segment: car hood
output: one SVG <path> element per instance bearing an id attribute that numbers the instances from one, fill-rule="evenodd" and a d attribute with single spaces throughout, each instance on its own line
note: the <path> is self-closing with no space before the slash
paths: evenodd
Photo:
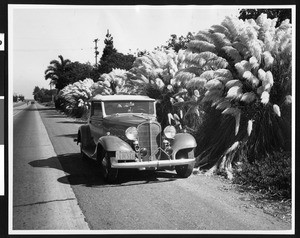
<path id="1" fill-rule="evenodd" d="M 156 117 L 152 115 L 146 114 L 126 114 L 124 115 L 114 115 L 108 116 L 104 118 L 105 123 L 106 123 L 114 125 L 133 126 L 137 126 L 142 123 L 148 121 L 156 121 Z"/>

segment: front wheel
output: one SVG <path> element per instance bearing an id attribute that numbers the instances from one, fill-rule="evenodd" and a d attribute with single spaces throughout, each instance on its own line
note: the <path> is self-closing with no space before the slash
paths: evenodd
<path id="1" fill-rule="evenodd" d="M 118 169 L 114 168 L 111 168 L 111 160 L 110 162 L 111 153 L 107 152 L 106 152 L 104 157 L 101 162 L 102 175 L 103 175 L 105 181 L 109 183 L 114 183 L 116 181 L 118 173 Z"/>
<path id="2" fill-rule="evenodd" d="M 175 166 L 175 168 L 177 175 L 183 178 L 187 178 L 188 177 L 192 174 L 194 166 L 194 163 L 190 164 L 184 165 Z"/>

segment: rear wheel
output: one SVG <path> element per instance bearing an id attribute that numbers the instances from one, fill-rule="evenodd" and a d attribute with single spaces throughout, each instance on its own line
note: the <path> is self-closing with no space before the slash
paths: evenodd
<path id="1" fill-rule="evenodd" d="M 118 173 L 118 169 L 114 168 L 111 167 L 111 163 L 110 159 L 111 157 L 111 153 L 107 152 L 106 151 L 105 155 L 100 164 L 103 176 L 105 181 L 109 183 L 114 183 L 116 181 Z"/>

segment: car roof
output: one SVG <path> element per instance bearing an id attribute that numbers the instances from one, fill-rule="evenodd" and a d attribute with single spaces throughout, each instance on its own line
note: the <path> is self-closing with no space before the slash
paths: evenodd
<path id="1" fill-rule="evenodd" d="M 155 99 L 153 99 L 147 96 L 137 95 L 103 95 L 99 94 L 90 99 L 92 100 L 90 101 L 155 101 Z"/>

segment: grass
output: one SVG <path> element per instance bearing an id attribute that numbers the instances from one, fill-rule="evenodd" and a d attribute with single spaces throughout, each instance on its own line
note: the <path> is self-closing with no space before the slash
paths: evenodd
<path id="1" fill-rule="evenodd" d="M 292 203 L 291 199 L 287 199 L 279 195 L 270 191 L 258 189 L 254 187 L 250 186 L 233 184 L 235 188 L 240 194 L 247 195 L 250 197 L 249 204 L 250 202 L 250 206 L 254 206 L 263 210 L 263 212 L 279 219 L 286 222 L 291 223 L 292 217 Z"/>

